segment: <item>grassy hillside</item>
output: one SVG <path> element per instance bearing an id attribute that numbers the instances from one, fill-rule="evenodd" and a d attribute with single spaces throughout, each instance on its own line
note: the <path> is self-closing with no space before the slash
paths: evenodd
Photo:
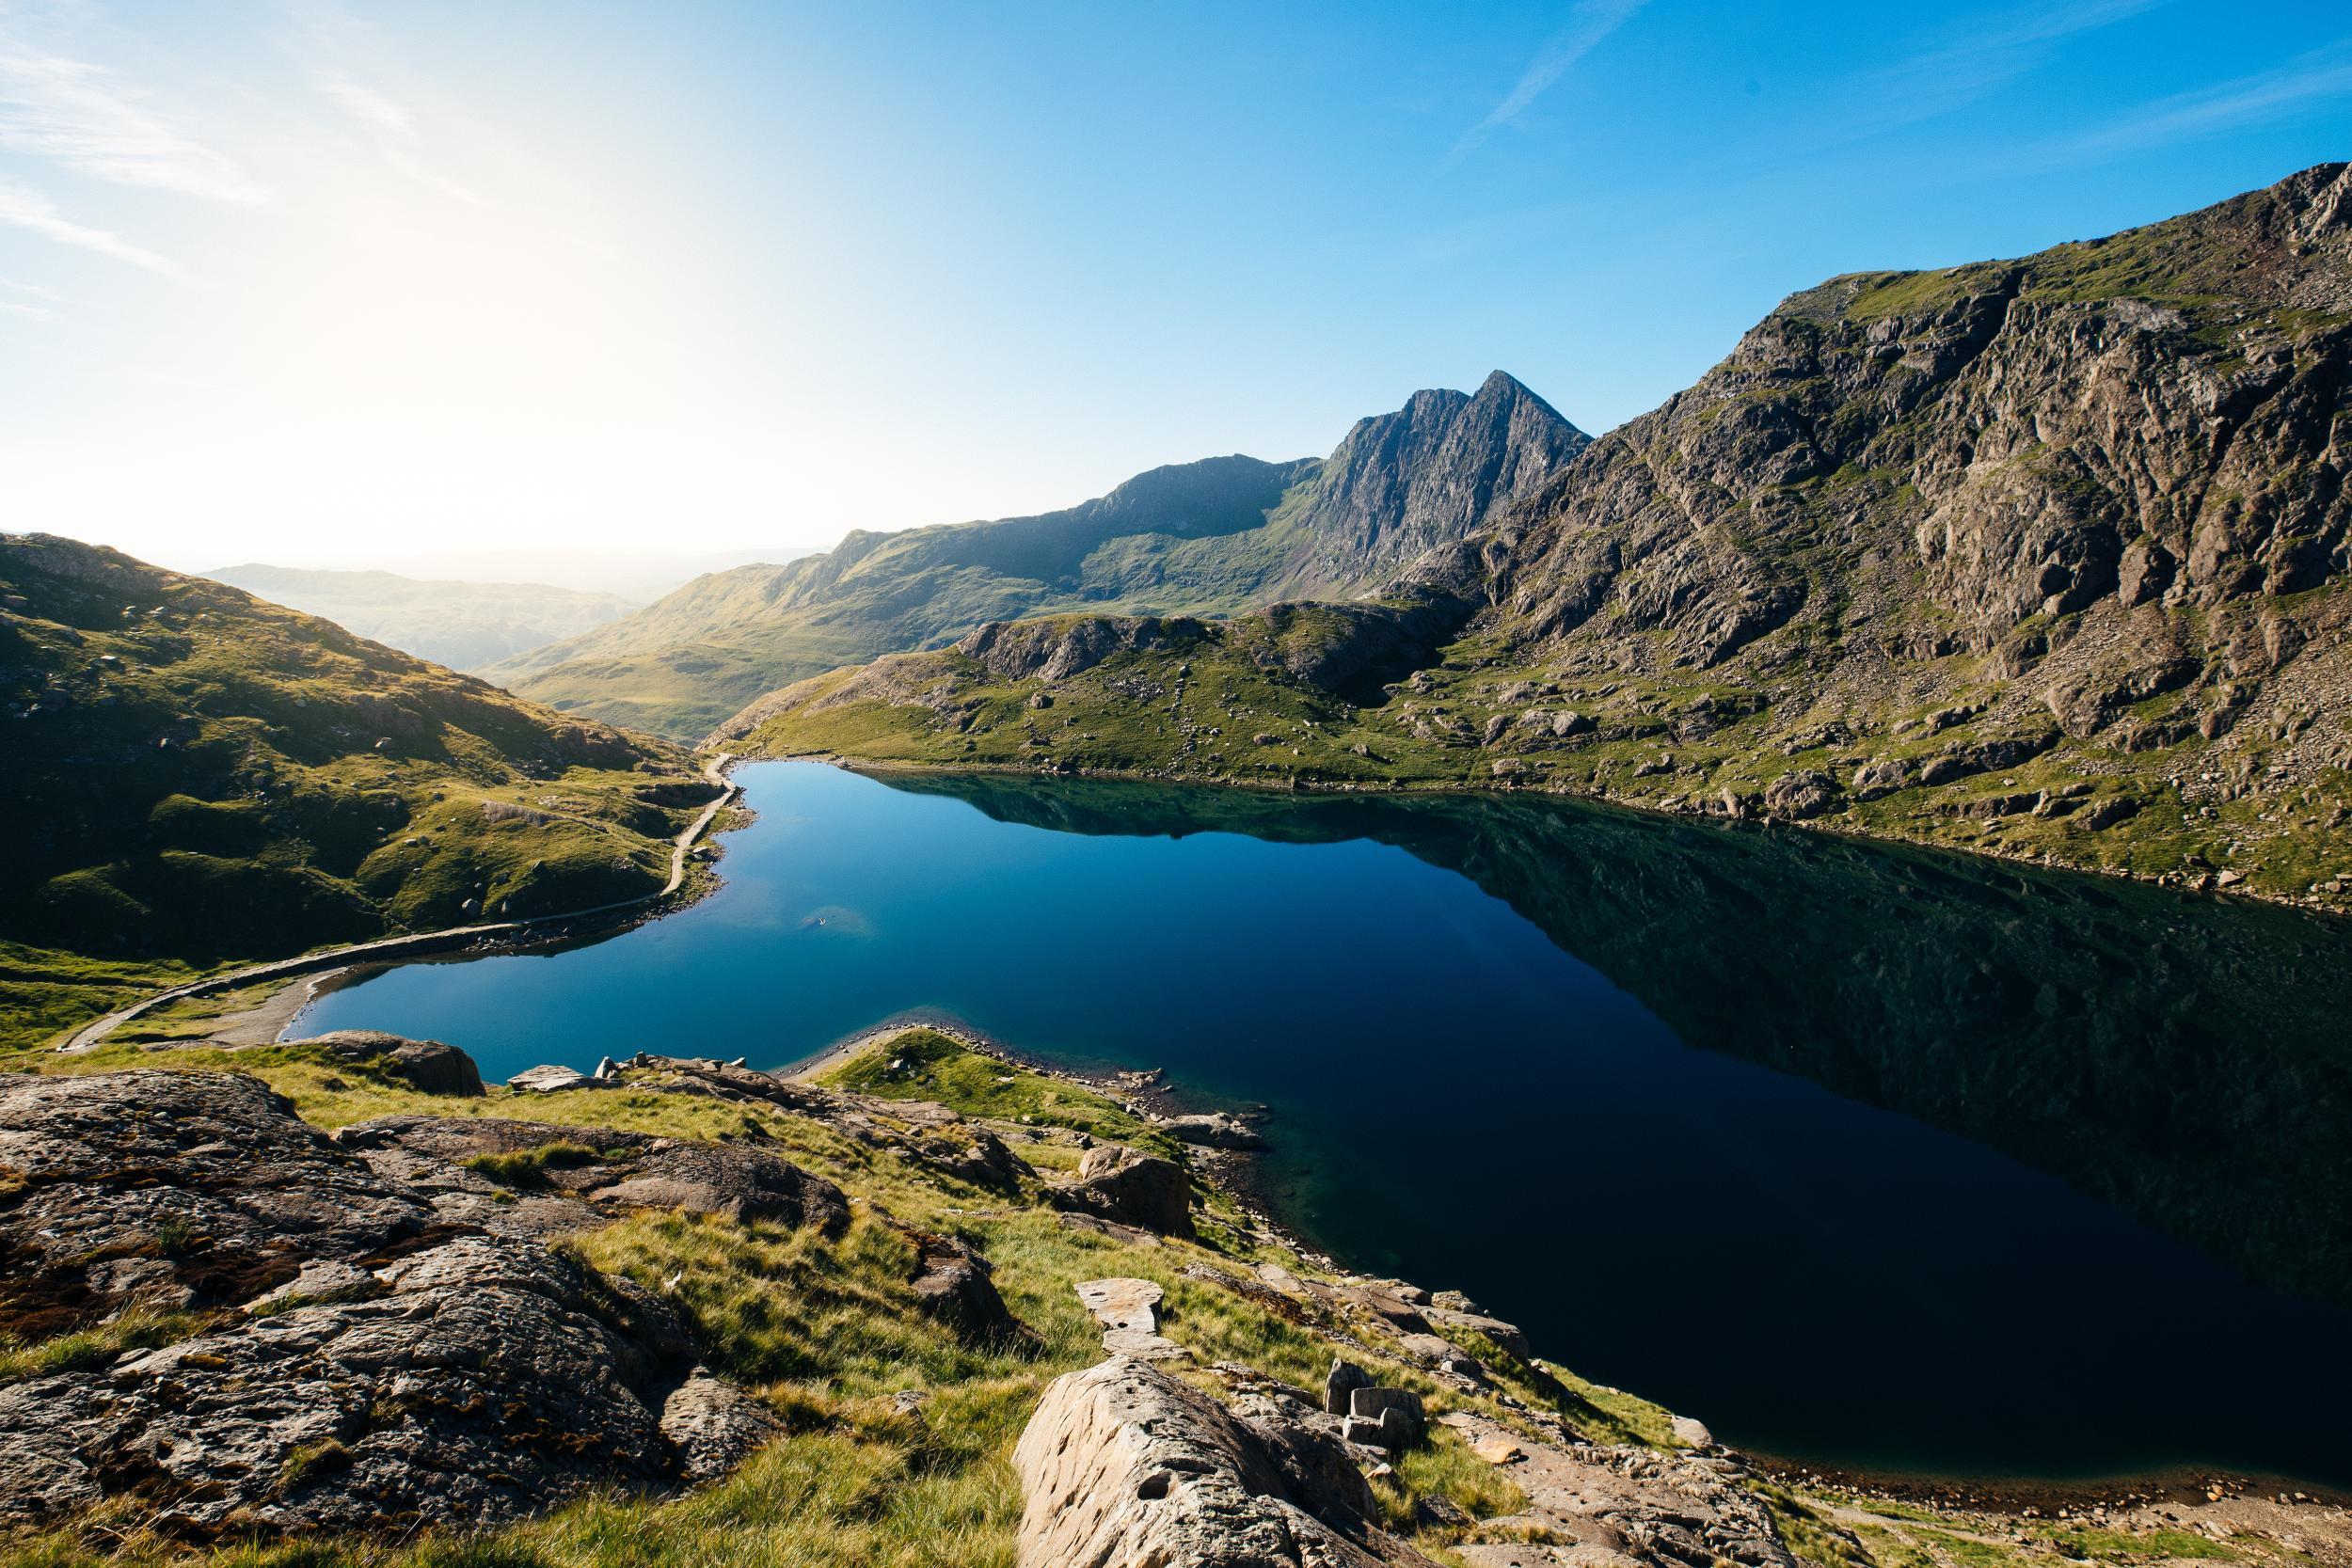
<path id="1" fill-rule="evenodd" d="M 1190 604 L 1206 591 L 1216 608 L 1238 608 L 1271 559 L 1265 538 L 1268 521 L 1311 464 L 1274 464 L 1234 456 L 1152 471 L 1093 501 L 1057 514 L 882 533 L 854 532 L 832 552 L 778 566 L 747 566 L 700 578 L 624 621 L 495 665 L 485 673 L 520 692 L 558 706 L 683 737 L 697 737 L 759 694 L 787 681 L 899 650 L 930 646 L 980 624 L 1063 603 L 1125 603 L 1130 594 L 1160 589 Z"/>
<path id="2" fill-rule="evenodd" d="M 453 669 L 472 670 L 619 619 L 636 607 L 612 594 L 584 593 L 537 582 L 490 582 L 421 579 L 382 571 L 312 571 L 246 562 L 205 575 L 292 609 L 328 619 L 362 636 Z"/>
<path id="3" fill-rule="evenodd" d="M 212 580 L 166 572 L 105 548 L 35 534 L 0 537 L 0 781 L 12 806 L 13 843 L 0 869 L 0 1032 L 19 1041 L 73 1024 L 139 990 L 220 967 L 402 930 L 437 928 L 479 912 L 548 913 L 656 891 L 667 877 L 667 843 L 710 791 L 675 749 L 572 720 Z"/>
<path id="4" fill-rule="evenodd" d="M 1384 625 L 1361 606 L 1284 607 L 1152 646 L 1024 668 L 948 651 L 805 684 L 754 705 L 723 731 L 767 750 L 1271 783 L 1551 788 L 1669 810 L 1777 818 L 2344 906 L 2352 892 L 2352 515 L 2340 435 L 2352 408 L 2352 177 L 2332 165 L 2199 214 L 2036 257 L 1934 273 L 1855 275 L 1791 297 L 1694 388 L 1594 443 L 1477 539 L 1422 559 Z"/>

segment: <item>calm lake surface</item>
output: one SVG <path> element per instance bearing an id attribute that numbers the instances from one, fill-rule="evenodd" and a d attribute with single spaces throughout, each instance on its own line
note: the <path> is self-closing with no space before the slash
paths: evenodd
<path id="1" fill-rule="evenodd" d="M 1960 1474 L 2083 1476 L 2199 1465 L 2352 1484 L 2352 940 L 2338 922 L 1788 831 L 1711 828 L 1540 800 L 1291 797 L 990 776 L 874 780 L 816 764 L 765 763 L 739 773 L 757 822 L 727 839 L 722 891 L 672 918 L 568 951 L 405 966 L 319 1000 L 295 1032 L 370 1026 L 461 1044 L 493 1079 L 546 1060 L 582 1066 L 644 1050 L 788 1064 L 897 1014 L 941 1013 L 1066 1066 L 1160 1066 L 1198 1100 L 1273 1107 L 1263 1182 L 1287 1220 L 1353 1265 L 1467 1291 L 1563 1363 L 1706 1419 L 1727 1442 L 1807 1461 Z"/>

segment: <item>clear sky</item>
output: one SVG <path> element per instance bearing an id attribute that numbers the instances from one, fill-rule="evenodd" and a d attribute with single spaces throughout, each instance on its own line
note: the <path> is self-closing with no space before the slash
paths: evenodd
<path id="1" fill-rule="evenodd" d="M 1354 418 L 1506 368 L 1594 432 L 1648 408 L 1718 359 L 1777 298 L 1836 272 L 2010 255 L 2170 214 L 2352 152 L 2352 7 L 2340 0 L 2057 0 L 2023 5 L 1581 0 L 1545 4 L 823 5 L 416 0 L 366 8 L 326 0 L 0 0 L 0 526 L 72 533 L 188 568 L 250 558 L 317 566 L 463 548 L 703 549 L 830 542 L 849 527 L 889 528 L 1063 506 L 1154 465 L 1238 450 L 1275 459 L 1328 451 Z"/>

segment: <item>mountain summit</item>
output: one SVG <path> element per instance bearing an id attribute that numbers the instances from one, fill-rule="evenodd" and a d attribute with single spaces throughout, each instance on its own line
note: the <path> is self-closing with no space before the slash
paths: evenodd
<path id="1" fill-rule="evenodd" d="M 1433 547 L 1459 541 L 1495 518 L 1501 509 L 1528 496 L 1592 440 L 1517 379 L 1497 370 L 1470 396 L 1454 390 L 1420 390 L 1398 411 L 1360 420 L 1323 467 L 1296 522 L 1314 540 L 1282 587 L 1290 596 L 1327 596 L 1359 590 Z"/>

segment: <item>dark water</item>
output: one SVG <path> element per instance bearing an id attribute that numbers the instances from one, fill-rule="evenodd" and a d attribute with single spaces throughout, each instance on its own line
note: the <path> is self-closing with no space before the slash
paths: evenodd
<path id="1" fill-rule="evenodd" d="M 322 1000 L 299 1028 L 374 1026 L 463 1044 L 490 1075 L 644 1049 L 787 1064 L 897 1013 L 932 1008 L 1065 1064 L 1159 1065 L 1200 1096 L 1275 1107 L 1269 1185 L 1289 1219 L 1355 1265 L 1467 1291 L 1566 1364 L 1705 1418 L 1730 1442 L 1814 1461 L 1953 1473 L 2081 1476 L 2196 1464 L 2352 1483 L 2352 928 L 2295 914 L 1787 832 L 1706 828 L 1543 800 L 1295 798 L 979 776 L 881 783 L 812 764 L 759 764 L 741 774 L 758 823 L 728 840 L 723 890 L 686 913 L 565 953 L 408 966 Z"/>

